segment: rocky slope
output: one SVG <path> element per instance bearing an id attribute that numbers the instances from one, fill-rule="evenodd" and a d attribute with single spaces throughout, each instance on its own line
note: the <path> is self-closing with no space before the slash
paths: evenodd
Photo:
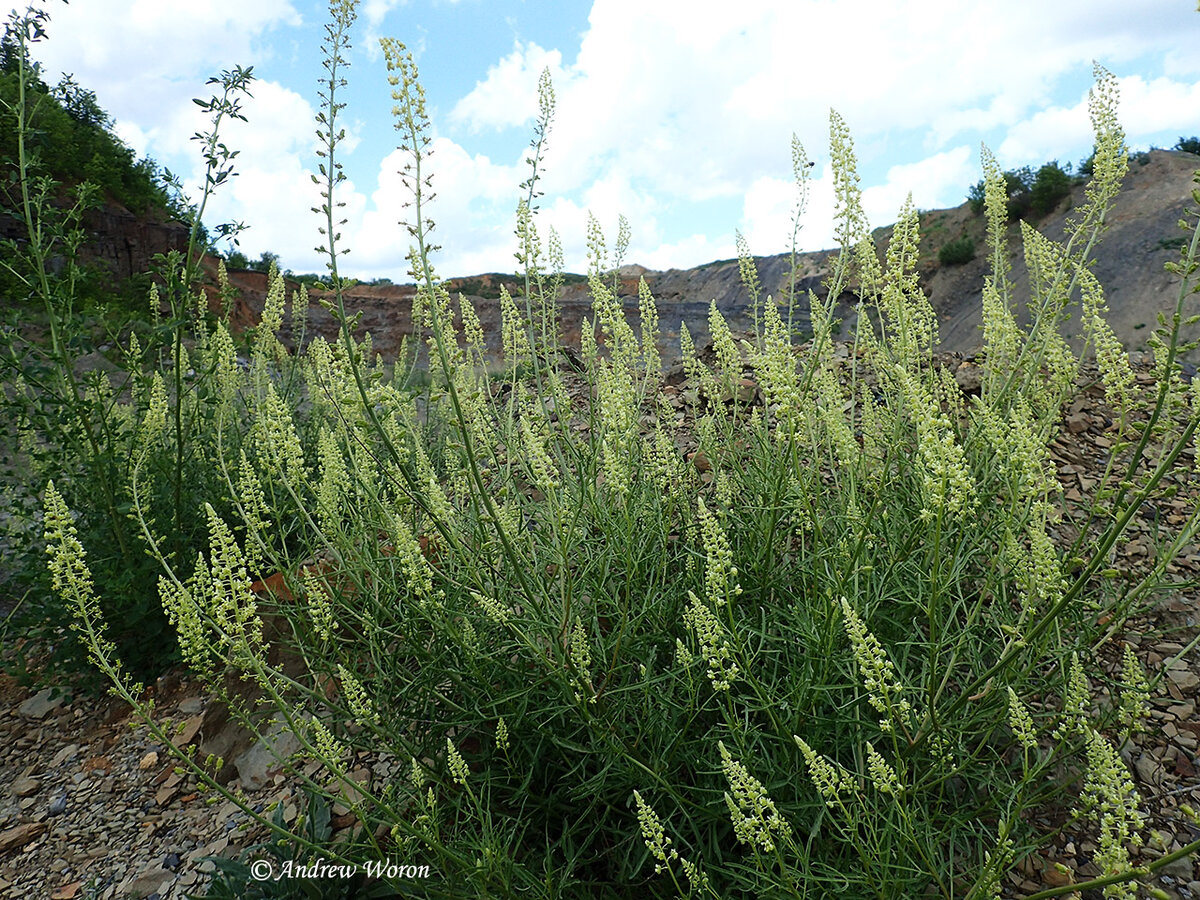
<path id="1" fill-rule="evenodd" d="M 1106 290 L 1112 326 L 1129 350 L 1143 349 L 1159 313 L 1173 309 L 1178 282 L 1162 268 L 1179 254 L 1171 245 L 1183 236 L 1176 224 L 1191 200 L 1194 171 L 1200 167 L 1200 157 L 1185 152 L 1155 150 L 1134 160 L 1108 218 L 1110 227 L 1096 251 L 1095 273 Z M 941 350 L 969 353 L 981 345 L 981 300 L 983 280 L 988 271 L 985 221 L 965 205 L 921 214 L 922 247 L 919 281 L 941 318 Z M 652 271 L 632 264 L 618 271 L 620 291 L 629 319 L 637 323 L 637 283 L 643 276 L 657 299 L 665 356 L 677 355 L 680 322 L 685 323 L 699 346 L 706 340 L 709 303 L 714 300 L 735 332 L 752 330 L 751 300 L 740 279 L 737 261 L 729 259 L 685 270 Z M 361 329 L 372 333 L 375 348 L 387 357 L 396 354 L 402 338 L 411 333 L 412 285 L 363 285 L 350 290 L 348 309 L 362 312 Z M 499 352 L 499 283 L 507 283 L 515 295 L 521 287 L 512 276 L 489 274 L 449 280 L 450 292 L 469 295 Z M 798 255 L 795 320 L 802 330 L 808 325 L 808 290 L 825 299 L 825 282 L 837 255 L 831 250 Z M 266 277 L 260 273 L 237 270 L 230 275 L 240 294 L 235 318 L 243 327 L 256 323 L 266 294 Z M 561 328 L 568 341 L 577 342 L 581 321 L 592 314 L 586 283 L 565 285 L 560 300 Z M 791 258 L 785 254 L 755 258 L 764 293 L 780 299 L 788 295 Z M 1084 204 L 1085 188 L 1077 185 L 1059 207 L 1037 224 L 1050 238 L 1061 239 L 1071 210 Z M 979 255 L 965 265 L 943 266 L 936 254 L 945 243 L 965 236 L 973 238 Z M 1010 228 L 1010 257 L 1015 298 L 1025 298 L 1029 287 L 1017 225 Z M 332 337 L 337 331 L 328 312 L 319 305 L 320 295 L 313 294 L 308 333 Z M 848 335 L 856 317 L 854 295 L 840 297 L 836 313 L 843 321 L 843 335 Z M 876 232 L 882 254 L 891 230 L 886 227 Z"/>

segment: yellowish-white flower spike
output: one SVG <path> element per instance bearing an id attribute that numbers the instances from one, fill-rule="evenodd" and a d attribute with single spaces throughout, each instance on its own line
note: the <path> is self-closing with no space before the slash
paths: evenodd
<path id="1" fill-rule="evenodd" d="M 1062 720 L 1054 732 L 1056 737 L 1062 738 L 1072 734 L 1086 736 L 1090 733 L 1089 714 L 1091 702 L 1088 680 L 1081 664 L 1077 653 L 1073 653 L 1069 666 L 1066 692 L 1064 698 L 1062 713 Z"/>
<path id="2" fill-rule="evenodd" d="M 706 596 L 716 609 L 724 606 L 731 597 L 739 596 L 742 592 L 741 586 L 737 583 L 738 569 L 733 563 L 732 548 L 716 514 L 709 511 L 702 497 L 697 497 L 697 517 L 700 523 L 701 535 L 706 555 L 705 580 Z"/>
<path id="3" fill-rule="evenodd" d="M 1100 225 L 1107 210 L 1119 191 L 1121 182 L 1128 169 L 1128 155 L 1123 133 L 1118 120 L 1119 90 L 1117 78 L 1097 63 L 1092 70 L 1097 82 L 1089 92 L 1088 106 L 1094 137 L 1093 176 L 1086 189 L 1086 202 L 1077 216 L 1072 216 L 1067 227 L 1068 234 Z"/>
<path id="4" fill-rule="evenodd" d="M 500 717 L 497 723 L 496 730 L 496 742 L 498 747 L 507 754 L 510 748 L 510 739 L 508 727 L 504 717 Z"/>
<path id="5" fill-rule="evenodd" d="M 974 485 L 963 447 L 955 438 L 951 422 L 914 374 L 901 366 L 892 366 L 890 370 L 911 420 L 916 427 L 924 504 L 920 514 L 922 519 L 927 521 L 941 514 L 962 515 L 971 508 L 974 498 Z"/>
<path id="6" fill-rule="evenodd" d="M 486 343 L 481 323 L 471 301 L 460 292 L 458 300 L 463 324 L 463 332 L 467 344 L 476 355 L 478 361 L 486 360 L 487 354 Z"/>
<path id="7" fill-rule="evenodd" d="M 297 494 L 301 494 L 308 480 L 308 476 L 303 452 L 290 409 L 279 396 L 273 383 L 267 382 L 264 395 L 259 402 L 257 411 L 258 417 L 255 423 L 256 439 L 255 444 L 258 458 L 263 467 L 286 482 Z"/>
<path id="8" fill-rule="evenodd" d="M 659 320 L 655 300 L 643 276 L 639 281 L 639 310 L 642 357 L 646 380 L 652 384 L 656 383 L 661 375 L 662 367 L 657 344 L 659 332 Z"/>
<path id="9" fill-rule="evenodd" d="M 258 671 L 266 654 L 262 620 L 258 614 L 256 598 L 250 588 L 251 583 L 246 568 L 246 560 L 231 530 L 207 502 L 205 508 L 209 529 L 211 593 L 211 612 L 219 628 L 229 643 L 229 662 L 248 671 Z"/>
<path id="10" fill-rule="evenodd" d="M 303 591 L 310 619 L 316 634 L 323 641 L 330 641 L 338 625 L 334 612 L 330 590 L 315 573 L 311 568 L 306 568 L 302 574 Z"/>
<path id="11" fill-rule="evenodd" d="M 1105 392 L 1105 399 L 1119 413 L 1121 430 L 1127 425 L 1130 414 L 1135 408 L 1135 377 L 1127 353 L 1105 318 L 1108 308 L 1104 300 L 1102 287 L 1092 272 L 1081 268 L 1078 273 L 1082 299 L 1082 315 L 1085 334 L 1092 343 Z"/>
<path id="12" fill-rule="evenodd" d="M 441 480 L 423 448 L 422 444 L 419 440 L 414 442 L 412 448 L 418 476 L 425 490 L 425 501 L 432 515 L 446 526 L 451 528 L 455 521 L 454 510 L 441 484 Z"/>
<path id="13" fill-rule="evenodd" d="M 544 493 L 548 495 L 552 494 L 559 484 L 559 477 L 557 469 L 546 447 L 545 426 L 541 423 L 531 424 L 531 420 L 536 422 L 532 410 L 527 410 L 520 420 L 520 428 L 525 460 L 531 471 L 533 483 Z"/>
<path id="14" fill-rule="evenodd" d="M 1031 715 L 1014 690 L 1009 686 L 1008 691 L 1008 724 L 1019 744 L 1027 750 L 1034 750 L 1037 746 L 1037 735 L 1036 728 Z"/>
<path id="15" fill-rule="evenodd" d="M 708 675 L 714 691 L 728 691 L 731 685 L 741 674 L 721 624 L 713 613 L 693 592 L 689 591 L 690 605 L 684 613 L 684 623 L 695 634 L 701 653 L 708 666 Z"/>
<path id="16" fill-rule="evenodd" d="M 465 786 L 469 773 L 468 767 L 464 759 L 449 737 L 446 738 L 447 753 L 447 763 L 451 773 L 453 780 L 461 786 Z"/>
<path id="17" fill-rule="evenodd" d="M 317 520 L 326 535 L 331 537 L 342 531 L 343 507 L 351 485 L 343 454 L 335 436 L 327 427 L 321 426 L 318 438 L 318 451 L 321 477 L 316 492 Z"/>
<path id="18" fill-rule="evenodd" d="M 897 795 L 903 792 L 902 786 L 895 770 L 874 747 L 870 742 L 866 743 L 868 767 L 868 776 L 875 788 L 882 793 L 893 795 Z"/>
<path id="19" fill-rule="evenodd" d="M 91 574 L 86 561 L 86 553 L 77 536 L 77 530 L 63 497 L 51 480 L 45 490 L 43 528 L 52 587 L 55 594 L 70 603 L 73 613 L 72 629 L 79 633 L 86 646 L 89 660 L 99 667 L 110 665 L 116 669 L 121 668 L 115 645 L 107 637 L 100 604 L 95 596 Z"/>
<path id="20" fill-rule="evenodd" d="M 894 723 L 906 726 L 910 723 L 911 705 L 903 695 L 903 689 L 898 679 L 894 665 L 876 637 L 869 630 L 847 599 L 841 598 L 844 627 L 850 642 L 870 704 L 882 715 L 881 728 L 886 732 L 892 731 Z"/>
<path id="21" fill-rule="evenodd" d="M 309 723 L 309 738 L 321 758 L 336 765 L 346 756 L 347 752 L 345 745 L 338 741 L 324 723 L 314 716 Z"/>
<path id="22" fill-rule="evenodd" d="M 723 743 L 719 741 L 718 746 L 722 761 L 722 767 L 730 786 L 730 792 L 724 795 L 739 842 L 754 845 L 766 853 L 774 853 L 776 836 L 785 838 L 791 834 L 790 826 L 784 821 L 762 784 L 750 774 L 744 765 L 733 759 Z"/>
<path id="23" fill-rule="evenodd" d="M 598 349 L 595 334 L 595 324 L 586 317 L 582 321 L 580 333 L 581 357 L 587 364 L 588 368 L 594 370 L 598 361 Z"/>
<path id="24" fill-rule="evenodd" d="M 831 156 L 834 184 L 836 233 L 839 246 L 845 249 L 853 248 L 868 232 L 867 220 L 861 205 L 861 193 L 858 186 L 860 180 L 856 170 L 856 160 L 849 130 L 843 118 L 835 111 L 830 112 L 830 136 Z"/>
<path id="25" fill-rule="evenodd" d="M 256 330 L 256 339 L 255 348 L 256 354 L 269 359 L 280 359 L 287 354 L 276 334 L 281 330 L 286 299 L 286 286 L 282 275 L 276 270 L 268 283 L 268 290 L 259 326 Z"/>
<path id="26" fill-rule="evenodd" d="M 735 230 L 735 242 L 739 267 L 740 278 L 748 293 L 752 306 L 758 304 L 761 294 L 761 284 L 757 268 L 750 250 L 748 241 L 740 230 Z"/>
<path id="27" fill-rule="evenodd" d="M 754 358 L 755 371 L 767 409 L 774 407 L 777 420 L 775 439 L 781 443 L 785 443 L 794 438 L 797 431 L 797 423 L 803 419 L 803 408 L 796 365 L 786 324 L 782 320 L 773 297 L 768 297 L 764 305 L 763 316 L 763 348 Z"/>
<path id="28" fill-rule="evenodd" d="M 484 594 L 472 591 L 472 597 L 476 603 L 492 621 L 499 625 L 505 625 L 510 620 L 511 610 L 489 594 Z"/>
<path id="29" fill-rule="evenodd" d="M 794 740 L 801 751 L 812 782 L 830 808 L 836 806 L 840 801 L 840 794 L 852 790 L 848 775 L 840 768 L 817 754 L 805 740 L 794 735 Z"/>
<path id="30" fill-rule="evenodd" d="M 1125 766 L 1111 744 L 1096 731 L 1088 729 L 1088 763 L 1082 799 L 1084 808 L 1096 816 L 1100 827 L 1098 847 L 1094 857 L 1102 876 L 1118 875 L 1132 869 L 1127 847 L 1143 843 L 1139 830 L 1144 822 L 1139 811 L 1140 799 Z M 1104 890 L 1105 897 L 1132 900 L 1138 895 L 1136 881 L 1107 886 Z"/>
<path id="31" fill-rule="evenodd" d="M 141 447 L 144 451 L 154 446 L 165 430 L 168 411 L 168 404 L 166 388 L 160 373 L 156 372 L 151 375 L 147 412 L 144 419 L 140 442 Z"/>
<path id="32" fill-rule="evenodd" d="M 715 300 L 711 300 L 710 304 L 708 320 L 715 355 L 723 376 L 730 383 L 741 376 L 741 361 L 739 352 L 726 321 L 717 308 Z"/>
<path id="33" fill-rule="evenodd" d="M 232 413 L 235 398 L 243 380 L 238 365 L 236 350 L 232 337 L 223 323 L 218 322 L 214 330 L 210 347 L 210 354 L 213 362 L 214 382 L 221 413 L 227 415 Z"/>
<path id="34" fill-rule="evenodd" d="M 152 281 L 148 293 L 148 302 L 151 324 L 156 330 L 161 323 L 162 303 L 157 284 Z"/>
<path id="35" fill-rule="evenodd" d="M 363 727 L 377 726 L 381 724 L 381 718 L 375 710 L 372 702 L 368 696 L 364 687 L 354 674 L 339 662 L 338 667 L 338 674 L 347 703 L 356 722 Z"/>
<path id="36" fill-rule="evenodd" d="M 574 686 L 574 695 L 577 702 L 596 703 L 596 697 L 591 678 L 591 671 L 592 660 L 589 635 L 577 616 L 570 636 L 569 653 L 572 666 L 572 682 Z"/>
<path id="37" fill-rule="evenodd" d="M 532 355 L 525 323 L 505 285 L 501 284 L 500 289 L 500 301 L 502 321 L 502 343 L 506 366 L 511 370 L 515 370 L 521 363 L 529 361 Z"/>
<path id="38" fill-rule="evenodd" d="M 635 802 L 637 807 L 639 823 L 644 842 L 651 855 L 656 861 L 656 875 L 666 869 L 670 863 L 678 858 L 678 853 L 671 847 L 672 841 L 666 834 L 658 815 L 644 800 L 638 791 L 634 791 Z"/>
<path id="39" fill-rule="evenodd" d="M 397 515 L 393 517 L 393 547 L 400 571 L 404 574 L 409 591 L 422 602 L 440 596 L 441 591 L 435 591 L 432 569 L 422 552 L 418 541 L 402 516 Z"/>
<path id="40" fill-rule="evenodd" d="M 183 659 L 190 669 L 206 677 L 213 675 L 215 659 L 209 634 L 192 591 L 189 587 L 175 582 L 161 575 L 158 582 L 160 601 L 170 623 L 174 627 Z M 196 573 L 206 572 L 206 564 L 201 556 Z"/>
<path id="41" fill-rule="evenodd" d="M 1127 733 L 1145 731 L 1145 721 L 1150 717 L 1150 690 L 1145 673 L 1131 647 L 1126 644 L 1123 653 L 1122 678 L 1123 685 L 1120 691 L 1120 705 L 1119 709 L 1120 723 Z"/>

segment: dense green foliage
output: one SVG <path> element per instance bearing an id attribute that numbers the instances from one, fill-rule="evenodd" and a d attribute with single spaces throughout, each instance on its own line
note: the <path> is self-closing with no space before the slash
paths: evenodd
<path id="1" fill-rule="evenodd" d="M 976 252 L 974 240 L 969 236 L 964 236 L 944 244 L 939 251 L 938 259 L 941 264 L 947 266 L 961 265 L 971 261 L 975 258 Z"/>
<path id="2" fill-rule="evenodd" d="M 1200 137 L 1195 136 L 1189 137 L 1183 137 L 1181 136 L 1173 149 L 1185 152 L 1200 155 Z"/>
<path id="3" fill-rule="evenodd" d="M 86 180 L 96 186 L 102 195 L 139 214 L 171 215 L 178 212 L 156 164 L 151 159 L 141 159 L 112 132 L 112 119 L 100 107 L 94 92 L 85 89 L 66 76 L 54 87 L 47 86 L 32 65 L 26 69 L 27 75 L 25 105 L 31 111 L 26 149 L 34 158 L 32 167 L 53 178 L 65 187 L 72 187 Z M 21 77 L 13 51 L 9 50 L 11 40 L 6 34 L 4 55 L 0 62 L 0 101 L 6 109 L 15 109 Z M 7 115 L 0 134 L 0 181 L 11 193 L 11 179 L 17 155 L 16 139 L 17 131 Z M 10 192 L 7 205 L 14 206 Z"/>
<path id="4" fill-rule="evenodd" d="M 196 291 L 199 251 L 205 233 L 195 209 L 180 199 L 182 214 L 192 226 L 187 253 L 173 252 L 160 261 L 153 287 L 137 296 L 140 315 L 131 331 L 105 331 L 121 319 L 106 318 L 98 325 L 88 313 L 93 283 L 79 262 L 85 217 L 104 193 L 99 185 L 85 179 L 68 188 L 51 174 L 62 166 L 34 150 L 50 124 L 74 117 L 49 100 L 31 66 L 26 41 L 43 39 L 47 14 L 35 11 L 10 19 L 3 56 L 16 94 L 3 102 L 4 139 L 13 142 L 4 211 L 22 227 L 4 245 L 0 268 L 10 302 L 0 335 L 0 410 L 4 415 L 3 454 L 25 477 L 3 485 L 5 543 L 17 562 L 8 567 L 8 587 L 20 601 L 3 623 L 5 634 L 22 636 L 22 652 L 5 656 L 27 678 L 26 665 L 37 663 L 42 680 L 96 672 L 87 661 L 87 648 L 69 637 L 70 615 L 37 560 L 42 545 L 30 518 L 47 481 L 54 481 L 79 512 L 73 527 L 94 548 L 93 576 L 102 596 L 97 608 L 113 621 L 112 638 L 139 677 L 153 677 L 179 660 L 177 641 L 155 594 L 162 563 L 147 555 L 142 523 L 131 518 L 131 469 L 142 431 L 136 407 L 147 402 L 148 371 L 167 372 L 174 397 L 186 399 L 173 410 L 171 441 L 160 441 L 143 464 L 157 475 L 145 507 L 151 520 L 168 531 L 162 549 L 170 558 L 193 558 L 205 531 L 193 514 L 215 479 L 206 455 L 211 405 L 204 388 L 213 373 L 191 367 L 188 346 L 210 326 L 205 294 Z M 112 148 L 90 95 L 69 90 L 80 121 L 74 134 L 96 139 L 95 146 Z M 247 84 L 248 72 L 224 73 L 225 95 L 200 104 L 215 117 L 237 114 L 236 94 Z M 209 168 L 205 197 L 224 177 L 225 149 L 209 139 L 205 150 Z M 100 356 L 101 341 L 118 344 L 110 361 Z M 92 371 L 83 371 L 78 362 L 89 354 Z M 102 296 L 115 297 L 111 284 Z"/>
<path id="5" fill-rule="evenodd" d="M 1010 220 L 1024 219 L 1028 217 L 1041 218 L 1053 210 L 1063 198 L 1069 195 L 1072 185 L 1077 183 L 1071 176 L 1071 165 L 1067 164 L 1065 170 L 1056 160 L 1044 164 L 1035 171 L 1029 166 L 1003 172 L 1008 196 L 1007 214 Z M 984 211 L 984 181 L 979 181 L 968 191 L 968 199 L 972 212 L 978 215 Z"/>

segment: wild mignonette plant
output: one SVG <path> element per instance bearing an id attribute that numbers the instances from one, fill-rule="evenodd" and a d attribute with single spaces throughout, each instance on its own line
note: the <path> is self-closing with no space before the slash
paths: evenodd
<path id="1" fill-rule="evenodd" d="M 37 105 L 23 89 L 31 78 L 28 45 L 45 38 L 48 14 L 35 8 L 12 15 L 6 33 L 16 41 L 16 100 L 2 109 L 5 126 L 16 134 L 10 196 L 19 207 L 4 211 L 25 224 L 24 238 L 6 243 L 3 265 L 30 299 L 40 304 L 47 340 L 32 340 L 22 324 L 0 337 L 0 367 L 5 383 L 0 399 L 16 437 L 15 464 L 32 477 L 4 485 L 13 517 L 6 517 L 7 542 L 18 558 L 39 556 L 42 545 L 31 525 L 37 495 L 51 478 L 77 514 L 78 527 L 93 552 L 91 567 L 116 646 L 138 677 L 155 676 L 179 660 L 174 635 L 154 594 L 161 563 L 147 556 L 141 525 L 130 517 L 134 448 L 149 448 L 141 468 L 155 472 L 153 495 L 142 497 L 147 517 L 166 533 L 159 546 L 169 557 L 189 556 L 203 534 L 194 528 L 196 504 L 207 498 L 218 504 L 210 432 L 212 374 L 188 350 L 203 358 L 210 325 L 207 299 L 199 284 L 199 261 L 206 237 L 200 220 L 211 192 L 232 175 L 232 153 L 217 139 L 224 117 L 240 117 L 238 99 L 251 81 L 250 70 L 236 69 L 210 81 L 221 85 L 223 93 L 200 105 L 213 116 L 213 131 L 200 136 L 208 169 L 203 195 L 196 206 L 180 201 L 191 221 L 187 251 L 163 257 L 149 294 L 150 327 L 133 330 L 100 369 L 84 373 L 78 357 L 89 350 L 96 358 L 102 353 L 81 314 L 77 252 L 84 238 L 82 214 L 99 203 L 98 188 L 86 181 L 74 189 L 76 202 L 64 209 L 59 198 L 66 191 L 45 173 L 49 164 L 30 148 L 37 146 Z M 37 573 L 18 566 L 10 586 L 23 592 L 22 604 L 7 626 L 26 643 L 22 655 L 44 659 L 44 680 L 93 671 L 75 640 L 65 639 L 70 616 Z M 170 366 L 170 425 L 155 444 L 147 444 L 140 428 L 151 385 L 147 369 Z M 233 235 L 236 226 L 223 226 L 216 230 Z M 162 305 L 170 311 L 165 323 L 160 315 Z"/>
<path id="2" fill-rule="evenodd" d="M 593 896 L 998 897 L 1004 877 L 1050 838 L 1035 826 L 1041 811 L 1075 809 L 1097 834 L 1099 878 L 1071 888 L 1132 897 L 1130 846 L 1142 833 L 1139 799 L 1118 751 L 1145 713 L 1147 679 L 1130 653 L 1104 699 L 1085 666 L 1168 579 L 1167 564 L 1200 531 L 1200 511 L 1191 511 L 1140 582 L 1110 579 L 1114 547 L 1196 437 L 1200 399 L 1173 375 L 1200 250 L 1200 221 L 1182 255 L 1178 307 L 1159 334 L 1159 383 L 1148 395 L 1133 378 L 1103 319 L 1103 292 L 1087 268 L 1126 164 L 1113 77 L 1100 69 L 1090 103 L 1098 150 L 1088 196 L 1060 243 L 1024 228 L 1032 326 L 1019 328 L 1007 268 L 1004 176 L 983 153 L 992 268 L 983 297 L 986 345 L 982 394 L 968 401 L 934 359 L 938 321 L 917 283 L 918 218 L 908 202 L 882 260 L 862 210 L 850 132 L 836 112 L 829 123 L 842 248 L 828 296 L 855 289 L 864 310 L 849 350 L 834 345 L 830 306 L 810 294 L 812 340 L 800 346 L 774 297 L 763 298 L 755 336 L 739 344 L 715 308 L 710 318 L 716 366 L 705 365 L 682 330 L 693 430 L 706 471 L 675 449 L 687 435 L 659 383 L 655 298 L 640 285 L 641 338 L 622 316 L 603 233 L 589 226 L 589 285 L 595 303 L 574 368 L 560 340 L 554 307 L 562 249 L 540 243 L 533 204 L 555 103 L 548 77 L 539 84 L 541 115 L 516 220 L 526 294 L 501 293 L 505 370 L 494 380 L 481 369 L 486 338 L 468 299 L 451 297 L 432 267 L 427 113 L 416 67 L 401 43 L 383 41 L 409 191 L 409 260 L 419 287 L 413 310 L 431 370 L 419 393 L 402 367 L 390 375 L 353 334 L 338 270 L 339 98 L 354 3 L 332 3 L 322 95 L 322 227 L 341 339 L 314 341 L 289 359 L 273 337 L 286 297 L 277 274 L 248 368 L 239 367 L 225 326 L 209 328 L 192 355 L 214 384 L 205 431 L 220 485 L 198 509 L 208 544 L 191 558 L 168 552 L 146 503 L 161 482 L 150 465 L 158 437 L 171 429 L 172 386 L 148 375 L 129 487 L 132 512 L 162 569 L 159 592 L 186 661 L 270 747 L 283 728 L 301 748 L 278 761 L 313 793 L 346 806 L 362 826 L 354 843 L 326 845 L 301 832 L 289 836 L 302 851 L 348 862 L 391 856 L 422 861 L 437 877 L 395 889 L 435 896 Z M 1051 538 L 1062 511 L 1047 446 L 1080 366 L 1058 327 L 1079 296 L 1111 402 L 1121 408 L 1121 447 L 1066 552 Z M 46 489 L 51 573 L 98 665 L 166 744 L 171 732 L 142 701 L 111 644 L 66 503 L 54 486 Z M 221 763 L 178 750 L 182 765 L 251 813 L 247 799 L 215 778 Z M 747 403 L 737 389 L 750 373 L 766 403 Z M 803 198 L 806 156 L 797 143 L 792 156 Z M 741 267 L 749 287 L 758 281 L 747 249 Z M 295 374 L 296 391 L 282 389 L 281 366 Z"/>

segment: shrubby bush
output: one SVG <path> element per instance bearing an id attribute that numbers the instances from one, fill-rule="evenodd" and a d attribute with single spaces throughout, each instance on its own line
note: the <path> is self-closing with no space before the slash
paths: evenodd
<path id="1" fill-rule="evenodd" d="M 939 251 L 938 258 L 940 263 L 945 266 L 962 265 L 974 259 L 976 255 L 975 241 L 969 236 L 964 236 L 946 243 Z"/>
<path id="2" fill-rule="evenodd" d="M 1040 218 L 1052 211 L 1064 197 L 1069 195 L 1073 183 L 1070 163 L 1063 169 L 1056 160 L 1042 165 L 1036 172 L 1029 166 L 1003 172 L 1007 197 L 1007 213 L 1010 220 L 1017 220 L 1029 217 Z M 968 191 L 969 208 L 977 215 L 982 214 L 985 207 L 985 181 L 980 181 Z"/>
<path id="3" fill-rule="evenodd" d="M 1100 70 L 1090 106 L 1097 137 L 1095 176 L 1061 246 L 1022 226 L 1031 273 L 1031 328 L 1017 325 L 1005 246 L 1010 184 L 986 151 L 983 195 L 992 272 L 984 292 L 985 364 L 980 397 L 970 400 L 933 360 L 938 318 L 916 286 L 917 212 L 906 203 L 881 260 L 862 211 L 850 134 L 836 112 L 830 122 L 841 246 L 827 296 L 856 286 L 866 308 L 849 354 L 835 352 L 831 304 L 809 295 L 813 340 L 797 347 L 788 326 L 797 297 L 763 298 L 748 250 L 739 264 L 760 316 L 754 340 L 737 343 L 714 305 L 709 317 L 715 360 L 703 363 L 684 328 L 680 340 L 687 381 L 680 411 L 662 388 L 655 300 L 642 282 L 639 333 L 624 320 L 601 227 L 588 224 L 593 317 L 582 326 L 581 373 L 562 366 L 555 305 L 563 261 L 556 234 L 540 235 L 532 206 L 555 102 L 547 74 L 539 84 L 540 115 L 517 221 L 524 293 L 500 292 L 505 372 L 489 378 L 485 338 L 471 303 L 450 297 L 432 266 L 426 163 L 430 126 L 414 63 L 401 44 L 384 40 L 412 203 L 413 320 L 430 352 L 427 378 L 388 372 L 352 334 L 338 270 L 338 94 L 354 3 L 333 3 L 319 126 L 325 163 L 321 221 L 342 336 L 289 357 L 274 336 L 287 298 L 277 273 L 246 369 L 223 322 L 199 321 L 190 365 L 211 375 L 201 431 L 217 481 L 198 515 L 208 536 L 200 553 L 169 552 L 170 523 L 154 519 L 152 499 L 165 483 L 154 462 L 178 419 L 181 385 L 134 363 L 140 401 L 122 406 L 135 434 L 127 488 L 130 511 L 161 570 L 160 594 L 187 662 L 259 735 L 281 722 L 302 748 L 281 763 L 316 794 L 347 806 L 362 825 L 355 842 L 334 845 L 266 820 L 301 853 L 349 861 L 390 857 L 428 862 L 438 877 L 394 889 L 434 896 L 996 896 L 1003 877 L 1047 839 L 1036 823 L 1045 809 L 1077 807 L 1093 823 L 1104 878 L 1075 887 L 1132 897 L 1128 844 L 1139 834 L 1138 800 L 1117 752 L 1146 715 L 1147 681 L 1131 654 L 1103 697 L 1091 694 L 1088 668 L 1112 631 L 1163 583 L 1166 561 L 1200 530 L 1193 512 L 1140 583 L 1117 584 L 1108 555 L 1195 436 L 1199 411 L 1174 374 L 1181 315 L 1158 334 L 1159 386 L 1143 396 L 1109 327 L 1088 258 L 1127 165 L 1112 76 Z M 1122 445 L 1068 559 L 1052 542 L 1059 488 L 1047 449 L 1079 368 L 1059 330 L 1077 287 L 1083 326 L 1120 419 Z M 96 663 L 166 745 L 171 738 L 120 663 L 64 492 L 53 482 L 44 491 L 50 573 Z M 181 765 L 252 814 L 244 798 L 215 781 L 222 762 L 179 752 Z M 1184 250 L 1180 309 L 1191 290 L 1197 241 Z M 700 448 L 690 461 L 680 454 L 681 412 Z M 362 755 L 383 765 L 367 781 L 352 775 Z M 803 195 L 808 169 L 798 143 L 792 162 Z M 763 403 L 742 393 L 750 373 Z"/>
<path id="4" fill-rule="evenodd" d="M 1200 137 L 1193 136 L 1191 137 L 1183 137 L 1181 136 L 1173 149 L 1184 152 L 1200 155 Z"/>

